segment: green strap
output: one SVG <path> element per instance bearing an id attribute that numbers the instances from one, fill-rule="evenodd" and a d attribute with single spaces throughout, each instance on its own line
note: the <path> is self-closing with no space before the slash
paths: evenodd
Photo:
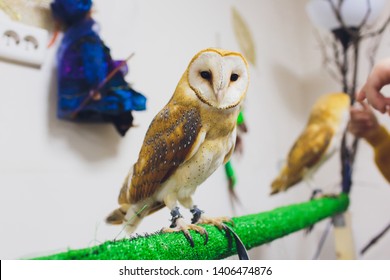
<path id="1" fill-rule="evenodd" d="M 231 163 L 231 161 L 228 161 L 225 165 L 225 172 L 228 179 L 232 182 L 231 187 L 234 188 L 236 184 L 236 177 L 234 169 Z"/>
<path id="2" fill-rule="evenodd" d="M 240 111 L 240 112 L 237 118 L 237 125 L 240 125 L 244 123 L 245 121 L 243 113 L 243 111 Z"/>

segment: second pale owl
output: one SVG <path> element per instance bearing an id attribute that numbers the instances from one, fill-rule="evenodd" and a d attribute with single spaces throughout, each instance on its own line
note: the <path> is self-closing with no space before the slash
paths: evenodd
<path id="1" fill-rule="evenodd" d="M 344 93 L 330 93 L 319 98 L 312 108 L 309 119 L 306 126 L 293 145 L 288 154 L 286 162 L 279 174 L 271 184 L 271 195 L 287 189 L 300 182 L 305 178 L 309 179 L 321 165 L 337 150 L 341 143 L 341 139 L 348 122 L 348 116 L 350 104 L 350 99 L 348 95 Z"/>
<path id="2" fill-rule="evenodd" d="M 137 161 L 131 169 L 120 191 L 118 202 L 120 207 L 112 212 L 107 219 L 107 223 L 118 224 L 126 223 L 127 231 L 132 233 L 142 218 L 166 206 L 171 210 L 172 222 L 172 231 L 183 231 L 189 238 L 188 229 L 193 229 L 202 233 L 206 233 L 203 228 L 194 224 L 199 223 L 210 223 L 221 227 L 223 219 L 209 219 L 204 217 L 201 211 L 193 203 L 192 196 L 198 186 L 202 183 L 220 166 L 228 161 L 234 149 L 236 138 L 236 123 L 241 104 L 245 97 L 248 86 L 249 78 L 247 62 L 240 53 L 217 49 L 206 49 L 195 55 L 179 82 L 173 95 L 169 102 L 154 118 L 147 132 Z M 192 225 L 185 223 L 180 213 L 178 202 L 193 213 Z"/>

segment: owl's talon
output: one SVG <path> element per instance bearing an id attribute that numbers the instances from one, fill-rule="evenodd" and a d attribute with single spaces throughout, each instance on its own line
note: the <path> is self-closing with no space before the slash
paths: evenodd
<path id="1" fill-rule="evenodd" d="M 191 247 L 194 247 L 194 242 L 188 230 L 179 228 L 175 228 L 169 227 L 171 228 L 164 228 L 163 227 L 162 232 L 168 233 L 181 232 L 179 231 L 183 232 L 184 235 L 187 240 L 190 244 Z"/>
<path id="2" fill-rule="evenodd" d="M 213 225 L 217 227 L 221 230 L 227 231 L 228 230 L 225 224 L 223 223 L 226 222 L 233 223 L 233 222 L 230 218 L 226 217 L 219 217 L 213 218 L 205 217 L 204 215 L 199 219 L 198 224 L 208 224 Z"/>
<path id="3" fill-rule="evenodd" d="M 194 247 L 194 242 L 188 230 L 182 230 L 184 235 L 190 244 L 191 247 Z"/>
<path id="4" fill-rule="evenodd" d="M 204 233 L 205 237 L 204 245 L 206 245 L 207 244 L 209 239 L 208 233 L 205 229 Z"/>

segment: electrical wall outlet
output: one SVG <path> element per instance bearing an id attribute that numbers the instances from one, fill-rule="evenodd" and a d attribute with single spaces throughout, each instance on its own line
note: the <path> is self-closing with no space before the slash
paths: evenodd
<path id="1" fill-rule="evenodd" d="M 0 11 L 0 57 L 7 60 L 14 61 L 34 66 L 41 66 L 44 60 L 47 49 L 48 39 L 49 41 L 49 35 L 47 30 L 26 25 L 12 20 L 6 15 Z"/>

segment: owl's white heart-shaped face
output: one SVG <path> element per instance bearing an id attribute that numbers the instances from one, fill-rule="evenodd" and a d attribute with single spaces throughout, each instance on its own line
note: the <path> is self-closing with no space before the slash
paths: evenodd
<path id="1" fill-rule="evenodd" d="M 244 99 L 249 82 L 248 66 L 246 61 L 239 53 L 229 52 L 221 52 L 215 49 L 208 49 L 195 56 L 191 62 L 188 69 L 188 81 L 191 88 L 202 102 L 219 109 L 225 109 L 234 107 L 240 104 L 243 99 Z"/>

